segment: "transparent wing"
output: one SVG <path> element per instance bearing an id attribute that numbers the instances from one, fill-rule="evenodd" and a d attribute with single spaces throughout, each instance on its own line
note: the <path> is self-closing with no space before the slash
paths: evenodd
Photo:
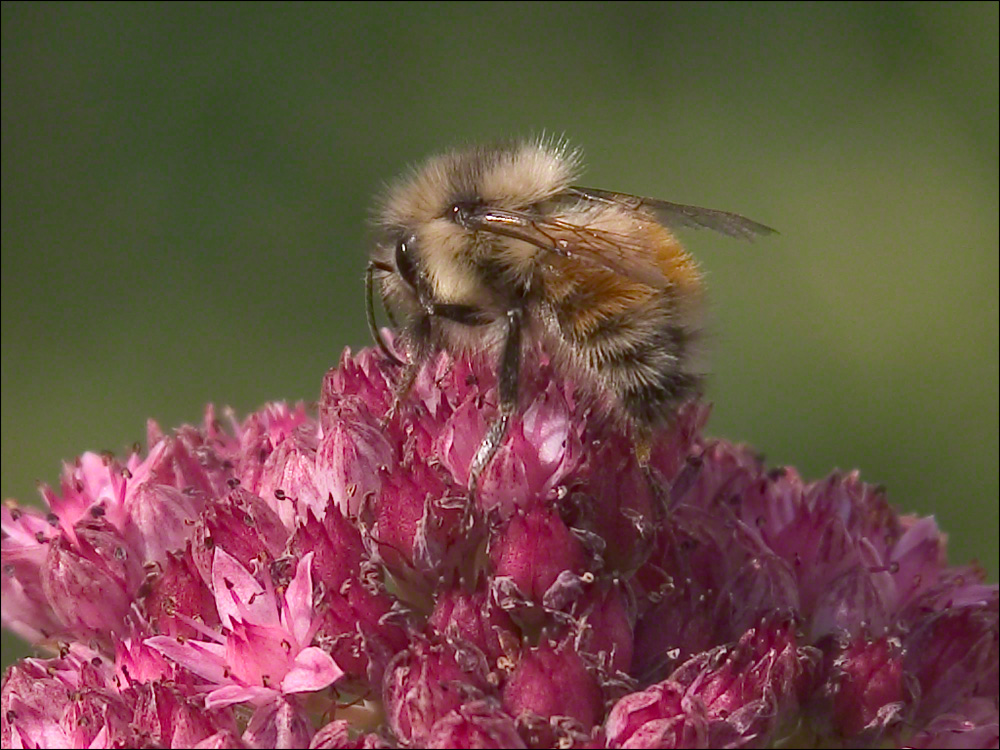
<path id="1" fill-rule="evenodd" d="M 536 213 L 499 209 L 486 206 L 479 206 L 463 215 L 460 220 L 466 226 L 477 231 L 485 231 L 518 239 L 562 256 L 601 266 L 623 276 L 655 288 L 665 288 L 670 282 L 652 259 L 648 247 L 626 234 L 574 223 L 555 217 L 542 216 Z"/>
<path id="2" fill-rule="evenodd" d="M 571 187 L 562 195 L 584 201 L 618 205 L 630 211 L 650 214 L 660 223 L 669 228 L 681 228 L 710 229 L 740 239 L 752 240 L 757 237 L 777 233 L 772 228 L 737 214 L 720 210 L 682 204 L 597 189 L 578 187 Z"/>

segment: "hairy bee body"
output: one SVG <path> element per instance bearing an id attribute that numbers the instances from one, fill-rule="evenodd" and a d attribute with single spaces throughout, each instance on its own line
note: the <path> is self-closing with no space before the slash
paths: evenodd
<path id="1" fill-rule="evenodd" d="M 391 186 L 378 212 L 381 235 L 369 266 L 369 316 L 372 320 L 371 288 L 376 279 L 389 314 L 400 322 L 412 372 L 436 349 L 497 351 L 502 423 L 480 450 L 480 464 L 487 461 L 503 436 L 507 417 L 517 406 L 517 384 L 524 342 L 539 342 L 563 372 L 607 407 L 611 416 L 644 432 L 671 419 L 678 405 L 697 392 L 702 378 L 694 356 L 702 309 L 702 278 L 693 259 L 683 249 L 667 226 L 702 226 L 745 238 L 771 230 L 734 214 L 573 186 L 579 167 L 579 155 L 558 143 L 525 141 L 455 151 L 433 158 Z"/>
<path id="2" fill-rule="evenodd" d="M 677 406 L 696 393 L 702 378 L 694 352 L 701 324 L 702 280 L 693 259 L 681 248 L 669 231 L 658 225 L 631 227 L 634 236 L 640 231 L 653 259 L 670 284 L 663 288 L 652 287 L 601 267 L 575 263 L 572 258 L 556 258 L 540 275 L 544 290 L 542 308 L 549 348 L 570 377 L 596 394 L 609 394 L 604 404 L 615 418 L 649 428 L 668 421 Z M 634 222 L 631 216 L 614 217 L 624 223 Z"/>

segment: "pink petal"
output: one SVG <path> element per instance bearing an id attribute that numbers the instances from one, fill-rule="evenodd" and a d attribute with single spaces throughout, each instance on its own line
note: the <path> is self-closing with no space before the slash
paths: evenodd
<path id="1" fill-rule="evenodd" d="M 108 726 L 104 725 L 96 735 L 89 745 L 90 748 L 104 748 L 109 746 L 109 733 Z"/>
<path id="2" fill-rule="evenodd" d="M 289 585 L 285 593 L 285 610 L 283 614 L 284 625 L 294 636 L 299 646 L 307 645 L 313 618 L 313 609 L 312 605 L 313 589 L 311 573 L 311 564 L 315 553 L 311 552 L 302 558 L 298 564 L 295 576 Z"/>
<path id="3" fill-rule="evenodd" d="M 301 707 L 286 700 L 277 699 L 258 707 L 251 718 L 242 736 L 243 746 L 249 748 L 305 748 L 309 746 L 311 738 L 315 731 L 306 711 Z"/>
<path id="4" fill-rule="evenodd" d="M 256 686 L 227 685 L 208 694 L 205 700 L 205 709 L 215 709 L 231 705 L 235 703 L 247 702 L 257 705 L 261 705 L 274 699 L 278 693 L 274 689 Z"/>
<path id="5" fill-rule="evenodd" d="M 260 626 L 238 621 L 233 631 L 226 640 L 226 661 L 232 671 L 233 681 L 258 685 L 267 684 L 265 680 L 279 681 L 291 667 L 293 646 L 289 642 L 289 634 L 282 627 Z"/>
<path id="6" fill-rule="evenodd" d="M 202 641 L 189 640 L 180 644 L 175 638 L 168 636 L 156 636 L 143 641 L 146 645 L 157 650 L 181 666 L 213 683 L 224 684 L 230 681 L 226 675 L 225 646 L 221 644 L 214 644 Z"/>
<path id="7" fill-rule="evenodd" d="M 487 429 L 489 415 L 485 413 L 475 394 L 470 394 L 466 401 L 459 406 L 448 419 L 436 439 L 435 453 L 459 485 L 468 485 L 469 471 L 476 452 Z"/>
<path id="8" fill-rule="evenodd" d="M 214 554 L 212 571 L 213 587 L 220 620 L 225 627 L 232 629 L 234 620 L 246 620 L 255 624 L 277 626 L 279 625 L 276 607 L 272 596 L 267 595 L 263 588 L 237 559 L 225 552 L 221 547 L 217 547 Z"/>
<path id="9" fill-rule="evenodd" d="M 286 693 L 309 692 L 319 690 L 331 684 L 343 675 L 343 671 L 336 663 L 329 654 L 317 647 L 309 647 L 300 652 L 295 659 L 293 668 L 287 673 L 281 683 L 281 691 Z"/>

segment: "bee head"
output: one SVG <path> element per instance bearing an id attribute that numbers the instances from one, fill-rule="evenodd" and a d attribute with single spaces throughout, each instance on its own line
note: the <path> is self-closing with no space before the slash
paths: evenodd
<path id="1" fill-rule="evenodd" d="M 376 218 L 380 236 L 372 258 L 380 268 L 393 268 L 382 276 L 382 293 L 387 302 L 406 308 L 421 307 L 421 297 L 443 298 L 468 292 L 472 280 L 463 277 L 463 271 L 505 239 L 474 229 L 470 217 L 481 207 L 515 210 L 523 210 L 566 189 L 578 174 L 579 154 L 561 141 L 538 139 L 454 150 L 430 158 L 392 183 L 379 201 Z"/>

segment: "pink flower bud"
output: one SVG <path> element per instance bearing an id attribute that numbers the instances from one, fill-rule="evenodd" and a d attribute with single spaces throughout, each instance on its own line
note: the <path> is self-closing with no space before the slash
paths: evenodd
<path id="1" fill-rule="evenodd" d="M 998 602 L 995 594 L 989 608 L 971 607 L 956 607 L 929 615 L 905 639 L 906 652 L 904 667 L 919 680 L 921 694 L 916 721 L 925 721 L 938 714 L 949 712 L 962 700 L 986 694 L 997 696 L 997 667 L 1000 642 L 998 635 Z"/>
<path id="2" fill-rule="evenodd" d="M 118 693 L 112 680 L 110 665 L 98 657 L 84 657 L 85 648 L 64 658 L 44 661 L 31 659 L 11 668 L 5 677 L 0 700 L 0 736 L 4 747 L 129 747 L 141 744 L 131 725 L 133 706 L 126 698 Z"/>
<path id="3" fill-rule="evenodd" d="M 171 487 L 191 497 L 211 497 L 221 492 L 226 486 L 225 482 L 232 477 L 234 468 L 227 458 L 218 455 L 206 445 L 205 437 L 198 430 L 181 428 L 176 435 L 163 437 L 150 441 L 150 451 L 148 457 L 130 468 L 132 476 L 129 485 L 130 490 L 146 482 Z"/>
<path id="4" fill-rule="evenodd" d="M 353 732 L 351 722 L 344 720 L 336 720 L 330 722 L 317 731 L 311 741 L 310 750 L 371 750 L 392 747 L 374 733 L 360 734 Z"/>
<path id="5" fill-rule="evenodd" d="M 324 406 L 321 422 L 324 431 L 316 455 L 317 485 L 324 498 L 329 496 L 345 515 L 356 516 L 363 500 L 380 487 L 379 471 L 382 467 L 396 463 L 396 455 L 385 435 L 381 425 L 359 398 L 345 398 Z"/>
<path id="6" fill-rule="evenodd" d="M 364 684 L 380 686 L 386 666 L 393 657 L 407 645 L 407 638 L 402 629 L 391 621 L 392 599 L 385 594 L 371 592 L 357 579 L 346 582 L 337 590 L 328 590 L 317 608 L 316 620 L 317 624 L 316 642 L 328 650 L 347 676 Z"/>
<path id="7" fill-rule="evenodd" d="M 579 574 L 585 571 L 585 555 L 580 541 L 574 537 L 555 511 L 536 506 L 525 513 L 516 513 L 507 521 L 503 531 L 492 539 L 489 554 L 497 577 L 509 577 L 524 594 L 537 603 L 541 603 L 546 593 L 564 571 Z"/>
<path id="8" fill-rule="evenodd" d="M 70 529 L 87 516 L 87 512 L 95 509 L 116 527 L 122 529 L 124 525 L 123 505 L 126 489 L 126 476 L 130 473 L 109 455 L 89 452 L 79 457 L 74 464 L 64 465 L 60 489 L 62 494 L 57 494 L 43 484 L 42 493 L 51 511 L 58 519 L 63 529 Z"/>
<path id="9" fill-rule="evenodd" d="M 436 721 L 424 745 L 428 748 L 527 748 L 517 731 L 514 720 L 495 701 L 481 700 L 462 705 Z"/>
<path id="10" fill-rule="evenodd" d="M 75 670 L 70 677 L 55 669 L 50 673 L 46 662 L 36 659 L 26 659 L 9 668 L 4 676 L 0 701 L 0 743 L 4 748 L 23 747 L 47 747 L 68 746 L 69 741 L 60 725 L 60 719 L 67 706 L 69 694 L 78 686 L 78 678 Z"/>
<path id="11" fill-rule="evenodd" d="M 205 496 L 200 493 L 187 492 L 165 485 L 147 481 L 130 490 L 127 497 L 126 506 L 131 522 L 136 528 L 142 544 L 141 554 L 145 560 L 161 562 L 166 561 L 167 553 L 183 549 L 191 534 L 191 527 L 205 506 Z"/>
<path id="12" fill-rule="evenodd" d="M 161 747 L 191 747 L 224 729 L 235 730 L 235 723 L 229 712 L 206 711 L 203 706 L 188 698 L 177 688 L 158 682 L 141 686 L 137 691 L 137 697 L 133 715 L 133 728 L 143 740 L 142 745 Z"/>
<path id="13" fill-rule="evenodd" d="M 321 518 L 326 511 L 328 496 L 317 473 L 317 443 L 315 435 L 298 430 L 277 444 L 262 463 L 249 455 L 245 455 L 241 465 L 248 474 L 241 479 L 243 486 L 263 498 L 278 514 L 286 528 L 294 529 L 298 518 L 305 516 L 307 509 Z M 264 446 L 251 446 L 250 451 L 266 451 Z M 269 445 L 271 438 L 266 438 Z"/>
<path id="14" fill-rule="evenodd" d="M 374 557 L 394 574 L 421 588 L 433 587 L 443 575 L 446 582 L 455 576 L 457 569 L 468 561 L 479 540 L 476 528 L 478 517 L 471 506 L 466 493 L 447 483 L 435 467 L 415 462 L 396 472 L 385 476 L 381 490 L 373 495 L 362 511 L 364 535 Z"/>
<path id="15" fill-rule="evenodd" d="M 775 620 L 750 630 L 734 647 L 724 647 L 698 655 L 684 664 L 667 680 L 638 693 L 625 696 L 612 709 L 606 724 L 608 747 L 709 746 L 765 745 L 783 716 L 797 706 L 798 693 L 813 657 L 796 649 L 792 623 Z"/>
<path id="16" fill-rule="evenodd" d="M 619 672 L 623 674 L 628 673 L 633 661 L 633 638 L 635 615 L 622 587 L 609 582 L 593 586 L 575 605 L 572 612 L 582 630 L 579 639 L 578 650 L 609 673 Z"/>
<path id="17" fill-rule="evenodd" d="M 63 626 L 49 604 L 42 586 L 42 569 L 48 556 L 51 535 L 59 534 L 36 510 L 12 505 L 0 507 L 0 527 L 2 531 L 2 569 L 0 573 L 3 606 L 2 611 L 3 624 L 30 643 L 41 641 L 61 631 Z"/>
<path id="18" fill-rule="evenodd" d="M 437 598 L 434 609 L 427 624 L 443 635 L 461 638 L 475 646 L 484 654 L 491 670 L 497 669 L 497 661 L 503 657 L 512 657 L 517 655 L 509 653 L 510 645 L 519 643 L 520 635 L 512 619 L 497 603 L 494 592 L 488 590 L 484 582 L 474 592 L 467 592 L 459 586 L 441 593 Z"/>
<path id="19" fill-rule="evenodd" d="M 328 371 L 323 379 L 320 403 L 321 423 L 326 431 L 329 409 L 336 410 L 338 402 L 342 399 L 358 398 L 370 414 L 386 414 L 393 402 L 394 396 L 392 382 L 394 378 L 393 366 L 374 349 L 364 349 L 355 356 L 346 347 L 342 353 L 338 366 Z"/>
<path id="20" fill-rule="evenodd" d="M 75 543 L 64 537 L 54 539 L 41 572 L 42 586 L 48 601 L 64 627 L 83 637 L 108 637 L 113 633 L 124 633 L 124 618 L 128 614 L 142 578 L 141 561 L 136 551 L 130 547 L 115 528 L 101 518 L 79 523 L 74 530 Z"/>
<path id="21" fill-rule="evenodd" d="M 144 612 L 156 633 L 173 636 L 194 637 L 199 633 L 188 623 L 187 617 L 213 628 L 219 622 L 214 595 L 202 579 L 195 566 L 190 547 L 181 554 L 169 554 L 161 571 L 149 578 L 142 588 Z"/>
<path id="22" fill-rule="evenodd" d="M 644 562 L 650 551 L 657 516 L 649 479 L 639 467 L 631 442 L 622 435 L 602 436 L 594 438 L 587 460 L 581 471 L 581 478 L 574 484 L 575 492 L 571 495 L 572 527 L 585 529 L 600 539 L 603 547 L 600 551 L 607 569 L 631 573 Z"/>
<path id="23" fill-rule="evenodd" d="M 567 639 L 559 644 L 545 639 L 539 646 L 523 652 L 518 663 L 503 689 L 503 705 L 515 717 L 531 714 L 547 719 L 557 716 L 568 717 L 577 723 L 586 732 L 603 716 L 603 693 L 595 677 L 591 675 L 580 656 Z"/>
<path id="24" fill-rule="evenodd" d="M 467 487 L 470 479 L 469 473 L 477 451 L 489 427 L 490 419 L 495 418 L 494 410 L 487 411 L 485 396 L 480 393 L 469 393 L 463 401 L 450 413 L 438 432 L 433 449 L 433 455 L 438 456 L 441 463 L 449 472 L 454 483 L 462 487 Z"/>
<path id="25" fill-rule="evenodd" d="M 521 413 L 512 420 L 504 442 L 479 477 L 477 500 L 486 511 L 495 507 L 506 517 L 516 508 L 526 509 L 533 503 L 543 501 L 567 478 L 580 462 L 582 455 L 580 435 L 582 424 L 572 419 L 572 407 L 565 395 L 551 381 L 547 389 L 537 394 Z"/>
<path id="26" fill-rule="evenodd" d="M 709 747 L 707 740 L 707 728 L 701 715 L 690 717 L 686 715 L 684 703 L 684 687 L 667 679 L 642 691 L 632 693 L 619 700 L 612 709 L 605 724 L 608 748 L 664 748 Z"/>
<path id="27" fill-rule="evenodd" d="M 982 749 L 996 748 L 1000 739 L 1000 723 L 998 719 L 996 700 L 985 698 L 971 698 L 957 705 L 952 712 L 939 715 L 913 737 L 907 747 L 918 749 L 937 750 L 966 750 L 971 748 Z"/>
<path id="28" fill-rule="evenodd" d="M 875 745 L 890 726 L 904 718 L 906 705 L 912 697 L 911 686 L 907 685 L 903 668 L 901 644 L 889 638 L 870 641 L 858 638 L 843 649 L 836 657 L 832 667 L 829 688 L 833 698 L 832 714 L 836 732 L 846 738 L 855 738 L 867 745 Z"/>
<path id="29" fill-rule="evenodd" d="M 683 469 L 689 457 L 696 454 L 705 442 L 701 432 L 708 420 L 712 408 L 709 404 L 697 401 L 689 401 L 679 407 L 670 427 L 654 433 L 651 449 L 650 464 L 664 482 L 672 484 Z"/>
<path id="30" fill-rule="evenodd" d="M 478 651 L 461 648 L 447 642 L 433 643 L 419 636 L 413 639 L 409 648 L 398 655 L 386 670 L 383 688 L 383 696 L 389 726 L 401 741 L 413 746 L 425 745 L 436 722 L 464 704 L 490 694 L 492 690 L 488 682 L 485 662 Z"/>
<path id="31" fill-rule="evenodd" d="M 108 747 L 126 747 L 138 744 L 132 725 L 133 707 L 119 696 L 104 691 L 85 688 L 74 694 L 60 722 L 64 731 L 69 739 L 68 747 L 86 747 L 94 745 Z"/>
<path id="32" fill-rule="evenodd" d="M 205 583 L 211 582 L 215 548 L 221 548 L 247 567 L 254 560 L 273 560 L 283 551 L 288 533 L 277 514 L 260 498 L 237 486 L 224 497 L 210 503 L 194 528 L 192 550 L 195 564 Z"/>
<path id="33" fill-rule="evenodd" d="M 315 556 L 316 575 L 330 591 L 339 591 L 344 582 L 357 576 L 361 568 L 362 558 L 365 552 L 363 541 L 357 525 L 346 518 L 338 507 L 331 505 L 326 511 L 321 520 L 309 510 L 305 512 L 289 543 L 289 551 L 300 558 L 311 551 Z"/>

